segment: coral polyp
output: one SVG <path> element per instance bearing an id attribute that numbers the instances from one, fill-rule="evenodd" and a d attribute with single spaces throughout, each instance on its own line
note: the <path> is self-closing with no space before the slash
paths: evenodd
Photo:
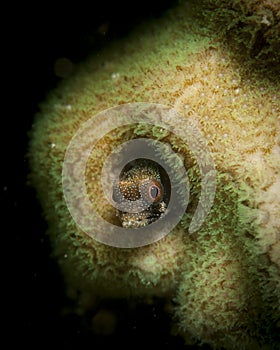
<path id="1" fill-rule="evenodd" d="M 280 80 L 266 66 L 267 53 L 279 40 L 277 2 L 251 18 L 245 18 L 246 10 L 241 16 L 253 34 L 247 56 L 230 46 L 200 14 L 209 9 L 206 1 L 199 5 L 191 1 L 179 5 L 164 16 L 136 30 L 130 37 L 113 44 L 94 57 L 90 57 L 41 104 L 41 111 L 35 120 L 29 151 L 31 170 L 31 180 L 36 189 L 49 225 L 48 234 L 52 243 L 53 253 L 62 271 L 69 296 L 78 302 L 77 313 L 86 312 L 94 307 L 96 299 L 135 297 L 147 300 L 155 297 L 173 301 L 174 331 L 185 339 L 186 343 L 198 342 L 210 344 L 214 348 L 237 349 L 277 348 L 279 344 L 280 294 L 280 161 Z M 179 112 L 167 114 L 172 128 L 136 122 L 132 117 L 130 125 L 126 124 L 101 137 L 89 156 L 85 171 L 86 190 L 92 205 L 103 219 L 120 226 L 119 219 L 126 225 L 134 214 L 124 216 L 109 206 L 99 178 L 106 158 L 123 142 L 143 138 L 162 143 L 165 148 L 158 153 L 163 157 L 170 151 L 166 161 L 172 167 L 178 184 L 185 179 L 176 167 L 183 165 L 189 181 L 188 205 L 179 222 L 169 233 L 154 243 L 129 249 L 119 248 L 101 243 L 88 235 L 71 216 L 65 201 L 61 176 L 68 146 L 82 125 L 99 113 L 112 107 L 135 103 L 140 101 L 161 104 Z M 203 151 L 199 148 L 196 154 L 176 132 L 188 133 L 188 127 L 194 119 L 210 152 L 200 163 L 196 160 Z M 203 178 L 201 169 L 206 170 L 210 155 L 215 165 L 215 197 L 210 190 L 201 196 L 204 183 L 210 176 Z M 190 234 L 189 229 L 197 207 L 209 210 L 199 228 Z M 156 188 L 149 187 L 149 194 L 155 199 L 161 190 L 162 178 L 155 173 L 152 179 L 159 182 Z M 156 207 L 157 216 L 168 212 L 168 202 L 164 194 L 159 201 L 164 206 Z M 129 198 L 125 190 L 133 187 L 123 184 L 116 195 L 121 195 L 119 201 L 141 197 Z M 221 16 L 225 1 L 211 1 Z M 258 38 L 261 32 L 272 46 L 262 46 Z M 261 14 L 263 19 L 258 31 L 252 24 Z M 145 219 L 155 213 L 155 207 L 144 212 Z M 209 200 L 214 201 L 210 209 L 202 206 Z M 232 22 L 234 38 L 239 26 Z M 272 57 L 277 68 L 279 52 Z M 255 68 L 256 58 L 263 62 Z M 248 43 L 244 35 L 242 43 Z M 175 192 L 180 194 L 179 184 Z M 245 36 L 246 27 L 242 27 Z M 77 196 L 76 203 L 81 204 Z"/>

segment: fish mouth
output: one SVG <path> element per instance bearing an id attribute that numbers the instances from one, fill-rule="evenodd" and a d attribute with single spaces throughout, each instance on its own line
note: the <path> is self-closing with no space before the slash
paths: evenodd
<path id="1" fill-rule="evenodd" d="M 122 226 L 125 228 L 138 228 L 147 226 L 152 223 L 156 221 L 161 217 L 157 215 L 150 215 L 144 218 L 127 217 L 124 219 L 123 217 Z"/>

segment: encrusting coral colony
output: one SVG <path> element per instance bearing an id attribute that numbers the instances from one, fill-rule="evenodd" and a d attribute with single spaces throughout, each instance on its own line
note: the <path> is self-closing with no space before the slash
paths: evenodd
<path id="1" fill-rule="evenodd" d="M 173 300 L 174 330 L 188 342 L 208 343 L 214 348 L 237 349 L 266 349 L 279 347 L 280 319 L 280 5 L 279 0 L 211 0 L 202 2 L 184 1 L 161 17 L 137 29 L 126 39 L 115 42 L 96 56 L 91 57 L 77 68 L 73 75 L 52 92 L 42 105 L 33 127 L 30 144 L 31 183 L 36 187 L 49 227 L 48 231 L 53 247 L 53 253 L 63 272 L 69 296 L 77 300 L 78 313 L 91 309 L 97 296 L 104 298 L 137 297 L 146 298 L 157 297 Z M 82 231 L 71 217 L 63 197 L 61 173 L 66 150 L 71 139 L 83 123 L 99 112 L 117 105 L 141 101 L 166 105 L 176 108 L 182 117 L 174 122 L 182 130 L 190 117 L 195 116 L 213 158 L 217 172 L 217 189 L 212 209 L 199 230 L 188 235 L 188 226 L 200 191 L 199 170 L 186 145 L 172 134 L 149 126 L 133 124 L 120 128 L 103 137 L 89 160 L 86 175 L 92 203 L 97 206 L 103 217 L 115 221 L 114 213 L 100 194 L 100 187 L 95 179 L 102 166 L 102 162 L 115 146 L 126 140 L 142 137 L 158 140 L 169 145 L 183 159 L 190 181 L 190 203 L 180 223 L 164 238 L 150 245 L 131 249 L 116 248 L 97 242 Z"/>

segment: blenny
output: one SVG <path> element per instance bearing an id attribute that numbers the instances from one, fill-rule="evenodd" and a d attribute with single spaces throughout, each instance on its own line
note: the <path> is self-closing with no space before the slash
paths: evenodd
<path id="1" fill-rule="evenodd" d="M 126 228 L 136 228 L 146 226 L 159 219 L 163 215 L 166 210 L 168 202 L 167 197 L 167 192 L 163 182 L 162 174 L 159 167 L 156 163 L 145 159 L 138 159 L 125 167 L 121 174 L 118 182 L 114 185 L 113 194 L 113 199 L 117 205 L 116 214 L 119 218 L 122 226 Z"/>

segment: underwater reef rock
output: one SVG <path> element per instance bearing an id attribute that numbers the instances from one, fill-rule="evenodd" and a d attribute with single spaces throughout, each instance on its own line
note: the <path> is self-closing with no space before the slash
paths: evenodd
<path id="1" fill-rule="evenodd" d="M 174 301 L 174 331 L 185 339 L 186 343 L 197 342 L 210 344 L 213 348 L 238 349 L 278 348 L 280 323 L 280 79 L 263 68 L 252 69 L 254 58 L 231 50 L 211 24 L 201 14 L 209 8 L 194 2 L 186 2 L 168 12 L 162 17 L 140 27 L 127 38 L 116 42 L 96 55 L 90 57 L 41 104 L 41 111 L 33 124 L 29 152 L 31 170 L 30 180 L 37 190 L 49 228 L 48 232 L 53 248 L 53 255 L 57 260 L 65 279 L 68 295 L 77 301 L 77 312 L 81 313 L 91 309 L 97 298 L 156 297 Z M 168 145 L 184 162 L 190 181 L 190 204 L 180 223 L 167 235 L 157 242 L 141 247 L 126 249 L 108 246 L 90 238 L 73 220 L 66 205 L 62 188 L 62 168 L 67 147 L 81 125 L 99 112 L 118 105 L 140 101 L 162 104 L 175 109 L 181 115 L 171 122 L 183 131 L 191 117 L 196 119 L 213 158 L 217 172 L 217 189 L 212 209 L 199 230 L 191 235 L 187 230 L 201 189 L 199 170 L 186 145 L 171 133 L 136 123 L 115 130 L 101 139 L 89 160 L 86 175 L 90 198 L 105 219 L 115 221 L 114 213 L 102 195 L 97 176 L 101 171 L 105 157 L 123 141 L 143 137 L 160 141 Z M 268 29 L 261 35 L 272 45 L 270 49 L 259 46 L 256 32 L 254 42 L 248 49 L 265 62 L 271 49 L 273 61 L 279 60 L 279 53 L 274 50 L 279 40 L 279 9 L 277 1 L 231 1 L 235 4 L 260 4 L 260 13 L 268 3 L 272 14 L 262 14 L 260 28 Z M 216 1 L 217 6 L 226 1 Z"/>

